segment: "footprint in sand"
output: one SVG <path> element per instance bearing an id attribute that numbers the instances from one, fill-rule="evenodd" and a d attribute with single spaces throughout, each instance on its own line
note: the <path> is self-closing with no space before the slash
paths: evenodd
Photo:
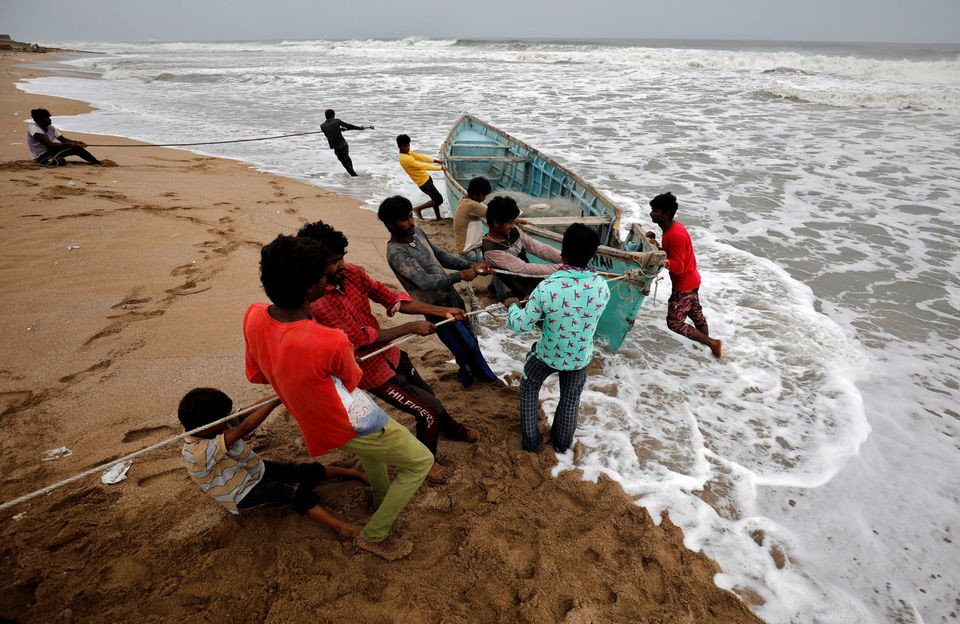
<path id="1" fill-rule="evenodd" d="M 154 474 L 143 477 L 137 480 L 137 485 L 140 487 L 144 487 L 153 484 L 158 481 L 183 480 L 188 478 L 186 471 L 182 468 L 178 467 L 164 470 Z"/>
<path id="2" fill-rule="evenodd" d="M 168 425 L 161 425 L 157 426 L 140 428 L 128 431 L 122 438 L 122 442 L 126 443 L 138 441 L 158 433 L 172 433 L 175 429 Z"/>
<path id="3" fill-rule="evenodd" d="M 662 605 L 667 599 L 666 591 L 667 589 L 665 575 L 661 564 L 655 559 L 644 557 L 642 560 L 642 564 L 645 574 L 644 573 L 643 585 L 657 603 Z"/>
<path id="4" fill-rule="evenodd" d="M 126 309 L 127 306 L 136 306 L 145 303 L 150 302 L 152 298 L 137 298 L 135 292 L 120 302 L 112 306 L 111 305 L 111 309 L 117 309 L 122 308 Z"/>
<path id="5" fill-rule="evenodd" d="M 72 383 L 80 381 L 89 376 L 112 365 L 113 361 L 112 359 L 104 359 L 83 370 L 60 378 L 59 381 L 62 383 Z"/>

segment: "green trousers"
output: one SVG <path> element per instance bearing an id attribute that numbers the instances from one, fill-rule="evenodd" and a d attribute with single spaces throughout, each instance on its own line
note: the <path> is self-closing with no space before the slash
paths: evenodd
<path id="1" fill-rule="evenodd" d="M 376 510 L 363 529 L 362 536 L 370 542 L 378 542 L 386 539 L 396 518 L 416 492 L 434 463 L 432 453 L 404 427 L 389 417 L 384 431 L 355 438 L 341 447 L 358 457 L 369 480 Z M 398 473 L 391 483 L 387 471 L 388 464 L 397 467 Z"/>

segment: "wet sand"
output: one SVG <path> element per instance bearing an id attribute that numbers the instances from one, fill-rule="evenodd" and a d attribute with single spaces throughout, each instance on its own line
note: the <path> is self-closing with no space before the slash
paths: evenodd
<path id="1" fill-rule="evenodd" d="M 337 538 L 333 532 L 283 509 L 258 509 L 235 518 L 189 482 L 176 444 L 134 461 L 125 481 L 108 487 L 94 477 L 0 514 L 0 617 L 25 622 L 174 621 L 197 614 L 212 622 L 634 622 L 681 623 L 758 621 L 734 594 L 718 589 L 711 580 L 719 568 L 703 554 L 684 549 L 682 533 L 665 518 L 659 526 L 613 482 L 587 483 L 574 471 L 552 479 L 553 451 L 533 455 L 520 451 L 516 387 L 460 389 L 447 351 L 434 337 L 408 342 L 406 348 L 450 411 L 484 436 L 479 446 L 441 440 L 440 458 L 454 470 L 446 486 L 422 488 L 395 526 L 417 546 L 405 561 L 385 562 Z M 56 117 L 90 110 L 80 102 L 22 94 L 12 83 L 35 72 L 16 65 L 49 58 L 20 53 L 0 54 L 1 145 L 0 276 L 0 499 L 7 500 L 180 432 L 173 410 L 182 394 L 199 384 L 221 388 L 241 407 L 269 394 L 269 389 L 244 381 L 241 316 L 251 302 L 265 300 L 258 282 L 259 247 L 279 233 L 293 233 L 303 223 L 321 218 L 344 232 L 350 240 L 349 259 L 389 285 L 397 285 L 384 260 L 386 233 L 374 216 L 352 200 L 300 182 L 260 173 L 240 163 L 160 148 L 89 148 L 96 156 L 117 162 L 116 167 L 92 167 L 79 162 L 51 170 L 26 162 L 25 128 L 30 108 L 44 106 Z M 252 447 L 267 459 L 308 460 L 295 422 L 281 407 L 251 438 Z M 359 524 L 368 516 L 369 495 L 361 483 L 331 481 L 319 490 L 330 512 Z M 336 450 L 319 461 L 353 467 L 352 457 Z M 67 134 L 91 143 L 133 143 L 121 138 Z M 47 449 L 69 446 L 71 456 L 41 462 Z M 392 410 L 397 420 L 412 427 L 412 418 Z"/>

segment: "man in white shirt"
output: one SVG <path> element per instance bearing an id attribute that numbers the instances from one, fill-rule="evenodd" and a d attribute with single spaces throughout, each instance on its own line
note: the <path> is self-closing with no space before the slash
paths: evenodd
<path id="1" fill-rule="evenodd" d="M 31 114 L 33 122 L 28 125 L 27 134 L 27 145 L 32 159 L 41 164 L 55 166 L 64 165 L 66 157 L 74 155 L 93 165 L 101 165 L 100 161 L 87 151 L 85 142 L 68 139 L 52 124 L 50 112 L 45 109 L 32 109 Z"/>

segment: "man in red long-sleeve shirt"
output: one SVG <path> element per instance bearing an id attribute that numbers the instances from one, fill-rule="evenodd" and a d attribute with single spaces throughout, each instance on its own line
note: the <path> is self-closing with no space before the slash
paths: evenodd
<path id="1" fill-rule="evenodd" d="M 709 347 L 716 359 L 722 359 L 722 340 L 709 337 L 709 328 L 701 307 L 698 291 L 701 281 L 689 233 L 680 221 L 673 220 L 679 205 L 674 195 L 669 192 L 657 196 L 649 202 L 651 208 L 650 217 L 663 231 L 662 242 L 659 246 L 667 255 L 667 267 L 672 283 L 672 292 L 668 304 L 667 326 L 670 330 Z M 656 244 L 655 234 L 648 231 L 647 236 Z M 690 318 L 694 325 L 686 324 L 686 318 Z"/>

